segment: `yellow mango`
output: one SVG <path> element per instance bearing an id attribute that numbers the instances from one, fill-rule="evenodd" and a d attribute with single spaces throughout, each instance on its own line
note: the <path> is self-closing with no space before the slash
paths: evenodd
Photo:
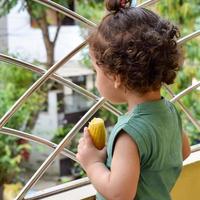
<path id="1" fill-rule="evenodd" d="M 89 122 L 89 124 L 88 128 L 94 144 L 99 150 L 103 149 L 106 143 L 106 131 L 103 119 L 99 118 L 95 118 L 90 121 L 92 122 Z"/>

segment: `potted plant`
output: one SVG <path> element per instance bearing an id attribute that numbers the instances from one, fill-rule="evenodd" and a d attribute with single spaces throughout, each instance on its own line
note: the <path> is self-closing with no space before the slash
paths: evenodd
<path id="1" fill-rule="evenodd" d="M 3 199 L 3 192 L 4 186 L 5 184 L 9 184 L 15 182 L 17 182 L 18 175 L 21 170 L 20 166 L 21 160 L 22 162 L 21 149 L 24 149 L 24 146 L 18 144 L 17 139 L 9 136 L 1 135 L 0 133 L 0 199 Z"/>

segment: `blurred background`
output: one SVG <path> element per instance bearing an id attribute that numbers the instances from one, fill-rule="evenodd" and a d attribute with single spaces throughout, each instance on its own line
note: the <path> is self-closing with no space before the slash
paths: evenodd
<path id="1" fill-rule="evenodd" d="M 31 0 L 0 0 L 0 53 L 31 63 L 43 69 L 48 69 L 55 63 L 61 59 L 87 38 L 89 31 L 87 26 L 52 10 Z M 51 80 L 48 80 L 40 89 L 31 96 L 28 100 L 14 115 L 5 126 L 44 138 L 58 144 L 70 130 L 88 110 L 95 102 Z M 40 166 L 52 151 L 51 148 L 11 136 L 0 134 L 0 193 L 3 195 L 4 190 L 4 200 L 12 199 Z M 0 61 L 0 119 L 14 103 L 40 76 L 34 72 L 19 66 Z M 162 0 L 149 8 L 167 19 L 171 20 L 181 29 L 181 38 L 200 29 L 200 0 Z M 95 78 L 88 55 L 88 48 L 86 47 L 73 57 L 55 73 L 74 83 L 98 95 L 94 85 Z M 180 71 L 174 84 L 170 86 L 173 92 L 177 94 L 191 85 L 200 80 L 200 37 L 196 37 L 183 45 L 185 61 Z M 84 172 L 77 163 L 59 154 L 57 158 L 41 179 L 28 193 L 33 193 L 39 190 L 73 180 L 85 176 Z M 105 14 L 104 6 L 102 0 L 55 0 L 55 2 L 74 11 L 97 24 Z M 200 88 L 198 88 L 187 95 L 181 98 L 181 102 L 188 108 L 196 120 L 200 122 Z M 182 117 L 184 129 L 189 136 L 191 146 L 200 142 L 200 132 L 188 119 L 177 104 L 177 107 L 180 111 Z M 108 111 L 101 109 L 95 114 L 105 120 L 108 132 L 116 121 L 116 117 Z M 76 153 L 77 142 L 81 134 L 81 131 L 66 148 L 75 153 Z M 126 112 L 126 105 L 115 106 L 122 112 Z M 164 88 L 162 94 L 169 99 L 171 98 Z M 145 2 L 140 0 L 138 4 Z"/>

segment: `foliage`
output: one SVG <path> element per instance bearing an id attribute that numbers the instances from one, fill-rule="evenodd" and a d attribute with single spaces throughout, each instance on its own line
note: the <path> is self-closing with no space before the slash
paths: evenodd
<path id="1" fill-rule="evenodd" d="M 36 79 L 38 77 L 33 74 L 21 68 L 19 68 L 11 64 L 0 63 L 0 103 L 1 101 L 0 108 L 0 119 L 4 115 L 15 102 Z M 26 149 L 30 149 L 28 144 L 20 144 L 20 140 L 14 137 L 0 134 L 0 184 L 7 182 L 9 182 L 21 171 L 20 164 L 24 157 L 20 154 Z M 40 92 L 38 93 L 34 93 L 30 99 L 21 107 L 8 122 L 6 125 L 11 128 L 22 130 L 22 131 L 30 129 L 33 123 L 33 117 L 37 112 L 40 108 L 44 100 L 44 95 Z"/>
<path id="2" fill-rule="evenodd" d="M 197 0 L 186 1 L 178 0 L 164 0 L 159 4 L 157 4 L 157 8 L 161 15 L 175 22 L 179 26 L 182 36 L 188 35 L 196 30 L 200 30 L 200 11 L 199 13 L 200 7 L 200 2 Z M 200 60 L 200 48 L 199 37 L 184 44 L 185 62 L 181 70 L 178 74 L 177 78 L 174 85 L 173 84 L 172 89 L 176 95 L 177 94 L 191 85 L 192 85 L 192 80 L 195 78 L 200 81 L 200 72 L 199 68 Z M 181 102 L 189 109 L 192 114 L 192 116 L 200 122 L 200 104 L 199 100 L 200 94 L 199 89 L 191 92 L 185 96 L 181 98 Z M 200 141 L 200 132 L 188 119 L 182 110 L 181 113 L 183 123 L 183 127 L 189 135 L 190 137 L 191 144 L 194 144 Z M 177 106 L 179 108 L 178 103 Z"/>
<path id="3" fill-rule="evenodd" d="M 69 132 L 73 127 L 75 125 L 72 123 L 68 123 L 70 124 L 65 124 L 64 127 L 62 127 L 58 128 L 58 129 L 54 135 L 54 136 L 51 141 L 57 144 L 61 142 L 61 141 Z M 77 163 L 75 161 L 71 170 L 72 175 L 76 178 L 80 178 L 86 176 L 86 174 L 79 164 Z M 68 149 L 72 151 L 73 152 L 77 152 L 77 149 L 79 137 L 80 134 L 76 134 L 79 136 L 75 138 L 69 143 Z M 62 177 L 62 182 L 67 182 L 72 180 L 69 179 L 64 179 Z"/>
<path id="4" fill-rule="evenodd" d="M 67 123 L 66 125 L 65 123 L 63 127 L 59 127 L 55 133 L 52 139 L 50 140 L 53 142 L 57 144 L 59 144 L 62 140 L 71 130 L 74 126 L 76 124 L 71 123 Z M 80 137 L 80 133 L 77 133 L 75 138 L 71 140 L 70 144 L 68 144 L 69 151 L 70 150 L 74 152 L 77 152 L 77 147 L 78 141 Z"/>
<path id="5" fill-rule="evenodd" d="M 191 85 L 194 79 L 200 80 L 200 71 L 199 67 L 187 65 L 183 67 L 183 68 L 179 73 L 176 80 L 175 84 L 172 86 L 172 90 L 177 94 L 185 89 Z M 200 91 L 196 89 L 185 96 L 180 99 L 182 100 L 180 100 L 183 104 L 192 114 L 192 115 L 196 120 L 200 122 L 200 101 L 199 103 L 200 95 Z M 190 141 L 192 145 L 200 142 L 200 130 L 197 129 L 191 122 L 183 111 L 181 110 L 179 105 L 177 103 L 177 107 L 180 111 L 182 117 L 183 127 L 186 132 L 187 132 L 190 138 Z"/>
<path id="6" fill-rule="evenodd" d="M 158 4 L 157 8 L 161 15 L 170 20 L 174 21 L 174 23 L 178 25 L 180 29 L 182 37 L 183 36 L 188 35 L 196 30 L 200 29 L 199 19 L 200 21 L 200 11 L 199 13 L 200 7 L 200 2 L 197 0 L 186 1 L 180 0 L 162 0 L 160 4 Z M 199 60 L 200 60 L 200 43 L 197 41 L 193 40 L 192 42 L 186 43 L 185 47 L 186 51 L 186 56 L 190 61 Z"/>
<path id="7" fill-rule="evenodd" d="M 22 145 L 18 145 L 17 140 L 9 136 L 6 136 L 0 135 L 0 185 L 4 184 L 5 183 L 10 183 L 16 176 L 21 170 L 20 168 L 20 164 L 22 160 L 22 156 L 20 154 L 23 147 L 24 149 L 24 146 Z"/>
<path id="8" fill-rule="evenodd" d="M 33 74 L 33 73 L 21 68 L 15 66 L 11 64 L 1 63 L 0 64 L 0 102 L 1 100 L 0 109 L 0 117 L 4 116 L 3 115 L 14 103 L 36 80 L 38 78 L 37 75 Z M 34 114 L 32 113 L 35 113 L 40 109 L 42 104 L 44 100 L 44 94 L 40 91 L 37 93 L 33 93 L 31 97 L 18 111 L 9 121 L 7 124 L 8 127 L 23 130 L 27 129 L 31 121 L 30 121 Z"/>
<path id="9" fill-rule="evenodd" d="M 182 30 L 184 26 L 185 27 L 187 27 L 184 31 L 187 35 L 187 33 L 189 30 L 194 28 L 194 24 L 196 24 L 198 18 L 200 17 L 199 12 L 200 8 L 200 4 L 199 0 L 192 0 L 188 1 L 178 0 L 163 0 L 158 4 L 158 7 L 157 7 L 161 14 L 173 21 L 174 21 L 180 25 Z"/>
<path id="10" fill-rule="evenodd" d="M 48 8 L 45 6 L 44 6 L 37 2 L 27 0 L 23 0 L 24 6 L 25 7 L 28 9 L 31 9 L 31 17 L 32 17 L 37 20 L 39 20 L 44 17 L 44 14 Z M 68 1 L 64 0 L 54 0 L 54 2 L 59 4 L 65 7 L 68 7 L 68 4 L 69 0 Z"/>
<path id="11" fill-rule="evenodd" d="M 78 2 L 76 6 L 76 12 L 83 16 L 89 20 L 90 20 L 95 23 L 98 23 L 103 16 L 105 11 L 104 10 L 103 0 L 78 0 Z"/>
<path id="12" fill-rule="evenodd" d="M 54 135 L 54 136 L 51 141 L 57 144 L 61 142 L 61 141 L 69 132 L 73 127 L 75 125 L 71 123 L 69 124 L 67 124 L 63 127 L 58 128 L 55 134 Z"/>
<path id="13" fill-rule="evenodd" d="M 11 9 L 15 6 L 16 6 L 16 5 L 18 1 L 16 0 L 1 0 L 0 5 L 0 16 L 6 15 L 6 14 L 10 12 Z"/>
<path id="14" fill-rule="evenodd" d="M 43 39 L 46 51 L 47 59 L 46 63 L 47 67 L 49 67 L 53 65 L 55 61 L 55 55 L 54 51 L 56 43 L 64 16 L 58 12 L 52 11 L 57 21 L 56 27 L 56 31 L 53 37 L 50 37 L 50 35 L 49 28 L 52 23 L 51 22 L 51 16 L 50 19 L 48 13 L 49 9 L 45 6 L 40 4 L 40 3 L 28 0 L 23 0 L 19 2 L 21 3 L 21 9 L 26 9 L 31 17 L 31 21 L 35 23 L 35 25 L 34 26 L 40 29 L 42 34 Z M 16 6 L 19 1 L 13 0 L 4 0 L 0 3 L 1 7 L 0 12 L 0 16 L 2 16 L 8 14 L 13 7 Z M 64 6 L 64 7 L 68 7 L 68 2 L 69 4 L 70 0 L 66 1 L 67 0 L 57 0 L 53 1 L 55 2 Z"/>
<path id="15" fill-rule="evenodd" d="M 72 171 L 73 176 L 77 179 L 85 177 L 86 175 L 85 171 L 84 171 L 80 165 L 81 164 L 75 163 L 74 164 L 74 165 L 71 171 Z"/>

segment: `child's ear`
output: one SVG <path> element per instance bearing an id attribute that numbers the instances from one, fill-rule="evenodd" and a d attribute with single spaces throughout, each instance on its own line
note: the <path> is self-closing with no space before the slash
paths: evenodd
<path id="1" fill-rule="evenodd" d="M 118 75 L 114 75 L 114 88 L 118 89 L 121 85 L 122 84 L 121 77 Z"/>

